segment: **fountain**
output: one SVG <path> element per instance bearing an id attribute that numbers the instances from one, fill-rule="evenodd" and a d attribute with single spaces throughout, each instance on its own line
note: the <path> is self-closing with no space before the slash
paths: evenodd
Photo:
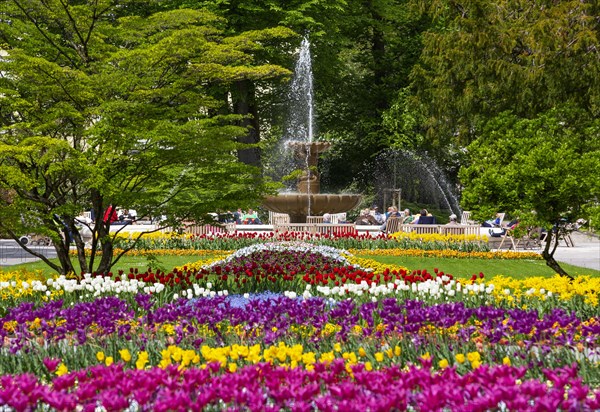
<path id="1" fill-rule="evenodd" d="M 378 197 L 384 199 L 384 204 L 387 197 L 396 195 L 404 201 L 413 203 L 428 204 L 442 210 L 446 210 L 448 214 L 453 213 L 460 216 L 462 212 L 457 196 L 456 191 L 448 181 L 442 170 L 424 153 L 419 154 L 405 150 L 388 149 L 376 157 L 373 167 L 364 167 L 369 176 L 375 176 L 375 186 L 378 191 Z"/>
<path id="2" fill-rule="evenodd" d="M 297 182 L 296 192 L 280 193 L 275 196 L 268 196 L 263 201 L 263 206 L 270 211 L 288 214 L 292 223 L 306 223 L 306 216 L 339 213 L 345 212 L 355 207 L 360 203 L 361 195 L 351 194 L 320 194 L 320 178 L 317 168 L 319 155 L 324 152 L 330 147 L 331 143 L 324 141 L 316 141 L 312 138 L 314 133 L 313 120 L 313 105 L 312 74 L 309 43 L 305 38 L 301 46 L 300 55 L 295 70 L 291 88 L 290 99 L 294 108 L 291 112 L 290 120 L 286 134 L 295 136 L 284 141 L 284 150 L 303 162 Z"/>

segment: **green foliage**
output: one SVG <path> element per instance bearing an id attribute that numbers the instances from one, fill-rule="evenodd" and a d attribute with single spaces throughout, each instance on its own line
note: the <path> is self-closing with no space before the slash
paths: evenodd
<path id="1" fill-rule="evenodd" d="M 469 146 L 470 165 L 462 169 L 460 176 L 465 186 L 461 205 L 466 209 L 477 211 L 483 210 L 489 215 L 491 210 L 506 212 L 510 216 L 537 221 L 538 225 L 549 227 L 565 218 L 571 221 L 584 217 L 583 213 L 596 205 L 600 194 L 600 183 L 597 177 L 597 171 L 600 167 L 600 122 L 581 110 L 567 106 L 551 110 L 532 119 L 522 119 L 510 113 L 503 113 L 485 124 L 480 137 Z"/>
<path id="2" fill-rule="evenodd" d="M 94 231 L 94 246 L 102 246 L 103 256 L 100 264 L 105 271 L 112 263 L 111 245 L 114 239 L 100 219 L 108 204 L 135 209 L 139 216 L 167 216 L 169 225 L 183 219 L 202 220 L 207 213 L 256 203 L 270 187 L 259 178 L 260 170 L 237 162 L 236 151 L 245 147 L 236 140 L 248 131 L 239 125 L 242 116 L 219 114 L 226 103 L 219 91 L 222 85 L 248 79 L 267 83 L 288 74 L 287 69 L 271 64 L 257 64 L 249 51 L 261 50 L 261 41 L 283 33 L 253 31 L 247 35 L 225 36 L 221 30 L 223 19 L 205 11 L 182 9 L 151 13 L 144 16 L 126 15 L 126 1 L 109 2 L 101 1 L 88 4 L 66 2 L 32 3 L 26 14 L 15 1 L 6 3 L 7 19 L 3 19 L 3 38 L 8 55 L 0 61 L 0 72 L 8 74 L 0 78 L 0 189 L 10 189 L 16 196 L 0 205 L 3 229 L 14 234 L 31 232 L 51 234 L 63 258 L 62 267 L 55 268 L 63 273 L 73 270 L 65 256 L 69 249 L 62 223 L 75 230 L 74 219 L 81 211 L 92 209 L 98 218 Z M 82 271 L 92 270 L 84 261 Z M 81 253 L 83 244 L 75 238 Z"/>
<path id="3" fill-rule="evenodd" d="M 572 0 L 559 2 L 508 0 L 479 0 L 461 3 L 445 0 L 418 0 L 424 12 L 433 22 L 433 28 L 423 36 L 423 55 L 412 71 L 413 84 L 420 102 L 426 106 L 428 138 L 450 141 L 455 138 L 468 143 L 479 134 L 478 123 L 509 109 L 520 117 L 533 117 L 567 101 L 597 117 L 600 112 L 600 88 L 597 74 L 600 69 L 598 50 L 600 27 L 597 2 Z"/>

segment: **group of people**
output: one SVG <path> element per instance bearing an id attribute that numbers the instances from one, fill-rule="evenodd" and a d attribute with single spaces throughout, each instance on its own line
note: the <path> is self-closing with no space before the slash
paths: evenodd
<path id="1" fill-rule="evenodd" d="M 118 209 L 112 205 L 109 205 L 105 211 L 103 218 L 103 222 L 112 225 L 125 225 L 134 223 L 136 219 L 136 212 L 124 208 Z"/>
<path id="2" fill-rule="evenodd" d="M 246 225 L 252 224 L 259 225 L 263 224 L 258 215 L 257 212 L 252 209 L 248 209 L 245 213 L 241 208 L 238 208 L 233 214 L 234 223 Z"/>
<path id="3" fill-rule="evenodd" d="M 387 231 L 387 223 L 390 218 L 394 218 L 401 219 L 401 224 L 436 224 L 436 218 L 425 209 L 421 209 L 419 213 L 415 215 L 412 214 L 408 208 L 400 212 L 396 206 L 390 206 L 385 214 L 382 214 L 377 206 L 373 206 L 372 208 L 363 209 L 354 223 L 358 225 L 379 225 L 382 231 Z M 454 221 L 456 221 L 456 216 L 454 215 Z"/>

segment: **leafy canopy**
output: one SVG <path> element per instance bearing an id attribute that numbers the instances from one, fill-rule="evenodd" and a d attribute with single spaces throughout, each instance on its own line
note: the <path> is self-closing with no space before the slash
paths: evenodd
<path id="1" fill-rule="evenodd" d="M 107 270 L 112 263 L 112 244 L 115 239 L 100 219 L 108 205 L 136 209 L 140 216 L 168 216 L 167 224 L 174 224 L 183 219 L 203 220 L 207 213 L 235 208 L 257 202 L 268 188 L 259 178 L 259 170 L 237 162 L 236 151 L 244 146 L 235 140 L 247 131 L 238 125 L 240 116 L 222 114 L 227 101 L 220 92 L 223 86 L 242 79 L 251 79 L 266 82 L 288 75 L 289 71 L 273 64 L 256 64 L 249 51 L 261 49 L 261 40 L 289 34 L 273 30 L 226 37 L 222 31 L 223 19 L 205 11 L 184 9 L 151 13 L 143 18 L 130 14 L 130 2 L 125 0 L 85 2 L 57 1 L 40 2 L 15 0 L 6 3 L 5 17 L 2 21 L 2 47 L 6 53 L 0 62 L 0 189 L 9 194 L 0 205 L 2 228 L 16 234 L 31 232 L 49 234 L 63 254 L 69 252 L 64 225 L 76 233 L 74 218 L 83 210 L 94 210 L 97 220 L 94 229 L 94 245 L 101 244 L 103 252 L 101 270 Z M 81 270 L 91 270 L 94 256 L 87 265 L 80 247 Z M 63 255 L 61 272 L 72 270 Z"/>
<path id="2" fill-rule="evenodd" d="M 600 168 L 600 121 L 587 115 L 580 110 L 567 105 L 541 114 L 532 119 L 523 119 L 509 112 L 504 112 L 486 124 L 479 138 L 468 147 L 469 165 L 460 170 L 460 179 L 465 186 L 461 203 L 465 209 L 477 211 L 480 218 L 492 216 L 495 211 L 505 212 L 514 217 L 534 217 L 538 224 L 548 228 L 564 218 L 573 221 L 581 216 L 582 208 L 597 208 L 600 195 L 600 182 L 597 177 L 597 172 Z"/>

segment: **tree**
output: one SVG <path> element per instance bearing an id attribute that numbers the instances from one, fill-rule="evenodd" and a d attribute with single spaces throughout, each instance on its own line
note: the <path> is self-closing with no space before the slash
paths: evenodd
<path id="1" fill-rule="evenodd" d="M 478 139 L 467 148 L 471 164 L 460 171 L 460 177 L 465 186 L 462 201 L 463 207 L 473 210 L 481 216 L 491 216 L 494 211 L 502 211 L 521 219 L 521 225 L 537 225 L 547 228 L 547 239 L 542 255 L 550 267 L 563 276 L 569 276 L 552 257 L 558 245 L 558 231 L 562 229 L 565 221 L 574 222 L 580 215 L 582 208 L 591 207 L 598 209 L 600 196 L 600 182 L 597 177 L 597 172 L 600 168 L 600 121 L 579 109 L 566 105 L 549 111 L 531 119 L 523 119 L 509 112 L 503 113 L 487 123 Z"/>
<path id="2" fill-rule="evenodd" d="M 105 211 L 114 206 L 133 208 L 142 216 L 168 216 L 162 226 L 171 226 L 188 219 L 203 221 L 209 212 L 222 211 L 256 202 L 270 189 L 258 178 L 260 170 L 237 161 L 236 151 L 245 148 L 236 139 L 248 131 L 238 125 L 241 116 L 220 114 L 224 100 L 214 96 L 214 89 L 246 79 L 266 82 L 290 75 L 289 71 L 272 64 L 256 64 L 248 52 L 261 49 L 260 40 L 269 35 L 259 31 L 227 37 L 222 33 L 223 20 L 209 12 L 184 9 L 151 13 L 144 17 L 129 15 L 129 2 L 104 0 L 89 2 L 12 0 L 8 2 L 0 20 L 2 47 L 7 53 L 0 62 L 0 189 L 13 195 L 0 199 L 0 229 L 18 240 L 18 233 L 40 233 L 52 237 L 60 262 L 59 266 L 20 244 L 61 273 L 76 272 L 69 258 L 69 236 L 73 237 L 77 249 L 80 272 L 107 272 L 126 251 L 113 255 L 117 235 L 102 218 Z M 95 217 L 91 256 L 86 256 L 76 217 L 84 210 L 91 210 Z"/>
<path id="3" fill-rule="evenodd" d="M 335 20 L 343 10 L 344 2 L 340 0 L 333 1 L 327 0 L 277 0 L 257 1 L 253 0 L 207 1 L 191 2 L 175 0 L 174 2 L 186 4 L 193 3 L 193 7 L 203 7 L 224 18 L 226 22 L 224 29 L 227 34 L 236 35 L 246 32 L 263 31 L 277 27 L 281 34 L 275 41 L 262 40 L 263 47 L 254 51 L 253 56 L 257 62 L 268 62 L 293 69 L 294 54 L 303 36 L 310 32 L 311 36 L 318 37 L 325 29 L 330 30 L 336 25 Z M 224 90 L 224 94 L 231 98 L 231 113 L 243 116 L 240 125 L 247 126 L 247 133 L 238 140 L 252 146 L 238 152 L 238 156 L 243 162 L 257 166 L 262 166 L 262 149 L 265 145 L 265 140 L 269 140 L 269 133 L 276 134 L 282 130 L 281 126 L 287 85 L 283 83 L 266 87 L 262 82 L 250 79 L 239 79 Z M 281 134 L 274 138 L 279 139 Z"/>
<path id="4" fill-rule="evenodd" d="M 421 0 L 420 4 L 432 21 L 432 27 L 423 37 L 423 53 L 412 73 L 412 85 L 417 101 L 425 109 L 427 136 L 442 149 L 454 140 L 466 145 L 478 137 L 480 125 L 488 119 L 508 110 L 521 117 L 533 118 L 564 102 L 569 102 L 594 116 L 600 115 L 600 80 L 597 75 L 600 70 L 600 21 L 597 17 L 600 9 L 597 1 L 583 0 L 554 1 L 540 0 L 531 1 L 511 0 L 476 0 L 465 2 L 450 0 Z"/>
<path id="5" fill-rule="evenodd" d="M 368 190 L 373 183 L 373 176 L 364 175 L 365 165 L 372 162 L 379 153 L 395 143 L 390 137 L 389 125 L 384 125 L 383 118 L 394 103 L 399 92 L 410 84 L 410 73 L 421 52 L 421 34 L 427 27 L 425 21 L 413 8 L 409 1 L 399 0 L 374 0 L 370 1 L 349 2 L 347 16 L 340 23 L 340 32 L 335 40 L 337 47 L 334 60 L 330 57 L 319 62 L 320 56 L 316 57 L 315 73 L 319 122 L 327 139 L 336 143 L 326 155 L 330 157 L 330 184 L 336 189 L 347 187 L 355 179 L 363 190 Z M 337 70 L 329 75 L 331 65 Z"/>

